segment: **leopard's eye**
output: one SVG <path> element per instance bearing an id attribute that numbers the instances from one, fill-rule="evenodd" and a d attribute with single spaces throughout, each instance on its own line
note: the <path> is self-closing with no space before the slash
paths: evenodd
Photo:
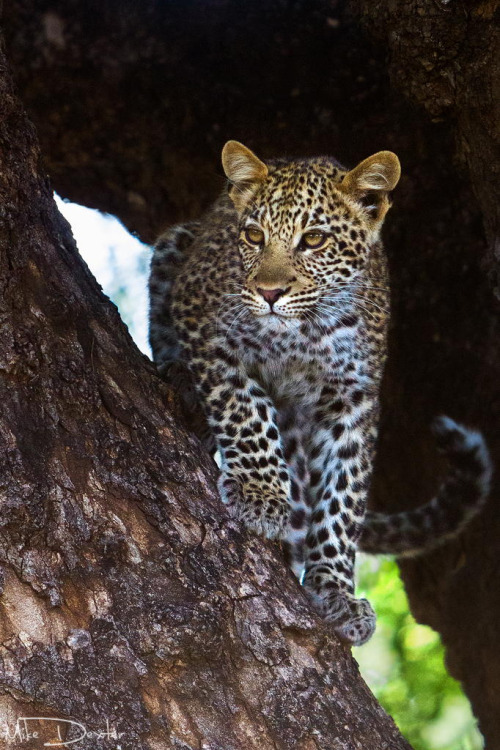
<path id="1" fill-rule="evenodd" d="M 303 234 L 301 239 L 301 243 L 305 248 L 314 249 L 321 247 L 325 243 L 327 236 L 324 232 L 316 231 L 311 231 Z"/>
<path id="2" fill-rule="evenodd" d="M 247 227 L 244 232 L 244 236 L 246 240 L 249 244 L 256 245 L 261 245 L 264 241 L 264 234 L 261 230 L 254 227 Z"/>

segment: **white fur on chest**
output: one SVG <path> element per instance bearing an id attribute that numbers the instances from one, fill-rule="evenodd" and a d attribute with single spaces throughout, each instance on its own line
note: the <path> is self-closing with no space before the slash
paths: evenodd
<path id="1" fill-rule="evenodd" d="M 282 321 L 278 318 L 269 316 L 269 320 L 263 320 L 257 331 L 253 329 L 251 338 L 256 342 L 256 347 L 242 347 L 240 355 L 248 373 L 258 382 L 275 401 L 292 402 L 297 399 L 303 404 L 316 402 L 325 383 L 335 381 L 341 382 L 351 362 L 355 362 L 355 370 L 351 370 L 350 376 L 356 379 L 364 370 L 358 342 L 358 328 L 340 328 L 332 333 L 320 335 L 320 331 L 314 331 L 314 340 L 301 332 L 299 324 L 294 321 Z"/>

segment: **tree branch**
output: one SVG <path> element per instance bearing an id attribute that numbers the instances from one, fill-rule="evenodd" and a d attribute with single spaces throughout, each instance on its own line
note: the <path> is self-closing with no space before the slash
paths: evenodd
<path id="1" fill-rule="evenodd" d="M 114 307 L 105 299 L 77 253 L 67 224 L 58 214 L 44 173 L 34 132 L 16 99 L 3 57 L 0 63 L 0 160 L 0 281 L 2 293 L 0 453 L 1 509 L 0 557 L 4 574 L 1 624 L 0 718 L 7 747 L 17 747 L 23 732 L 32 732 L 29 747 L 81 737 L 78 747 L 161 748 L 279 749 L 408 747 L 361 680 L 354 661 L 315 616 L 273 545 L 248 537 L 227 518 L 215 490 L 213 463 L 177 421 L 171 394 L 133 344 Z"/>

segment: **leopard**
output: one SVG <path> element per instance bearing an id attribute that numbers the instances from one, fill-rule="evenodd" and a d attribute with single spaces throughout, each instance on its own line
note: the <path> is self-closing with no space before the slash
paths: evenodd
<path id="1" fill-rule="evenodd" d="M 433 425 L 439 450 L 444 451 L 450 469 L 433 499 L 416 509 L 386 515 L 366 509 L 376 452 L 381 384 L 387 353 L 390 300 L 388 262 L 380 233 L 401 173 L 399 158 L 391 151 L 379 151 L 348 170 L 332 157 L 282 158 L 263 161 L 244 145 L 232 139 L 222 149 L 222 164 L 227 180 L 226 188 L 202 218 L 169 228 L 156 242 L 150 273 L 150 341 L 154 359 L 162 376 L 176 385 L 188 410 L 204 414 L 200 436 L 209 450 L 218 451 L 220 470 L 217 489 L 229 512 L 250 531 L 280 543 L 290 567 L 305 588 L 317 610 L 346 644 L 362 645 L 374 634 L 375 614 L 366 598 L 356 598 L 354 569 L 357 550 L 405 556 L 419 554 L 460 533 L 486 502 L 491 476 L 491 464 L 483 436 L 447 417 L 438 417 Z"/>

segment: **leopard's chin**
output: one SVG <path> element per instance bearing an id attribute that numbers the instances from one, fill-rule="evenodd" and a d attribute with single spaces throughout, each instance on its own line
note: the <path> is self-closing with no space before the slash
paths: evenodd
<path id="1" fill-rule="evenodd" d="M 293 328 L 295 323 L 296 324 L 300 323 L 300 318 L 295 315 L 285 314 L 277 312 L 271 312 L 259 315 L 259 321 L 271 330 L 281 330 Z"/>

